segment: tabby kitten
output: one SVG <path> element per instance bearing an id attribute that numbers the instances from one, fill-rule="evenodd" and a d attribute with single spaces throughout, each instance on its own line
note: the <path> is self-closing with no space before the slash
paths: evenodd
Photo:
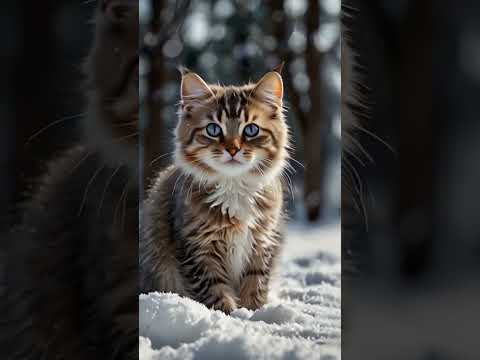
<path id="1" fill-rule="evenodd" d="M 175 133 L 175 147 L 174 164 L 159 174 L 150 190 L 144 205 L 140 245 L 141 291 L 173 292 L 193 298 L 209 307 L 229 313 L 238 307 L 257 309 L 266 303 L 270 281 L 283 244 L 284 198 L 281 175 L 288 156 L 289 134 L 282 107 L 283 85 L 280 73 L 273 71 L 268 73 L 257 83 L 239 87 L 208 85 L 195 73 L 185 71 L 182 77 L 179 120 Z"/>

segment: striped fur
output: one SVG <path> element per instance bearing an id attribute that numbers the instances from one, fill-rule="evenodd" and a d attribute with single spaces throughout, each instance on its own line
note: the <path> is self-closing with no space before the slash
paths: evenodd
<path id="1" fill-rule="evenodd" d="M 140 246 L 141 291 L 146 292 L 154 290 L 176 292 L 228 313 L 240 306 L 255 310 L 267 301 L 269 282 L 282 246 L 283 208 L 284 197 L 281 177 L 288 154 L 288 129 L 283 115 L 282 100 L 282 83 L 279 74 L 270 72 L 256 84 L 250 84 L 242 87 L 206 85 L 197 74 L 185 73 L 182 82 L 182 98 L 175 140 L 176 147 L 174 164 L 159 174 L 144 205 Z M 243 133 L 244 126 L 255 123 L 260 129 L 258 136 L 249 139 Z M 211 123 L 219 124 L 224 134 L 216 138 L 208 135 L 206 126 Z M 231 147 L 236 147 L 235 156 L 229 153 Z"/>

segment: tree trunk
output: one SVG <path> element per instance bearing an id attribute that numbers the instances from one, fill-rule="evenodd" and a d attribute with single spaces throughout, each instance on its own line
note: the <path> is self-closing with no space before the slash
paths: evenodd
<path id="1" fill-rule="evenodd" d="M 309 0 L 309 6 L 306 15 L 307 46 L 305 55 L 307 74 L 310 81 L 310 87 L 308 93 L 311 105 L 302 125 L 304 141 L 305 161 L 304 199 L 308 217 L 310 221 L 318 220 L 322 215 L 322 207 L 324 204 L 324 187 L 326 167 L 326 159 L 328 124 L 327 114 L 324 108 L 325 101 L 325 97 L 322 72 L 324 60 L 322 55 L 318 50 L 314 42 L 314 34 L 318 31 L 320 23 L 320 6 L 318 0 Z"/>

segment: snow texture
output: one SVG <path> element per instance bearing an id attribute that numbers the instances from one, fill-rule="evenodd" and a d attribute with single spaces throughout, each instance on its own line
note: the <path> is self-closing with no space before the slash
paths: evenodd
<path id="1" fill-rule="evenodd" d="M 153 293 L 140 295 L 140 360 L 214 360 L 218 359 L 239 360 L 249 359 L 316 360 L 333 360 L 340 359 L 340 305 L 341 301 L 340 278 L 341 271 L 340 258 L 340 235 L 339 224 L 310 227 L 294 223 L 289 229 L 281 273 L 274 287 L 269 303 L 257 311 L 250 311 L 244 308 L 236 310 L 229 316 L 219 311 L 214 311 L 195 301 L 169 293 Z"/>

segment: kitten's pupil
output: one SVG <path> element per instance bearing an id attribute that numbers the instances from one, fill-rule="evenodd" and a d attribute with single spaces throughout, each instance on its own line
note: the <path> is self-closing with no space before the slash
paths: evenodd
<path id="1" fill-rule="evenodd" d="M 257 125 L 253 124 L 250 124 L 246 126 L 244 130 L 244 134 L 249 137 L 253 137 L 257 136 L 259 132 L 259 128 Z"/>
<path id="2" fill-rule="evenodd" d="M 222 130 L 220 126 L 214 123 L 211 123 L 207 125 L 206 130 L 209 136 L 216 137 L 220 136 L 222 132 Z"/>

